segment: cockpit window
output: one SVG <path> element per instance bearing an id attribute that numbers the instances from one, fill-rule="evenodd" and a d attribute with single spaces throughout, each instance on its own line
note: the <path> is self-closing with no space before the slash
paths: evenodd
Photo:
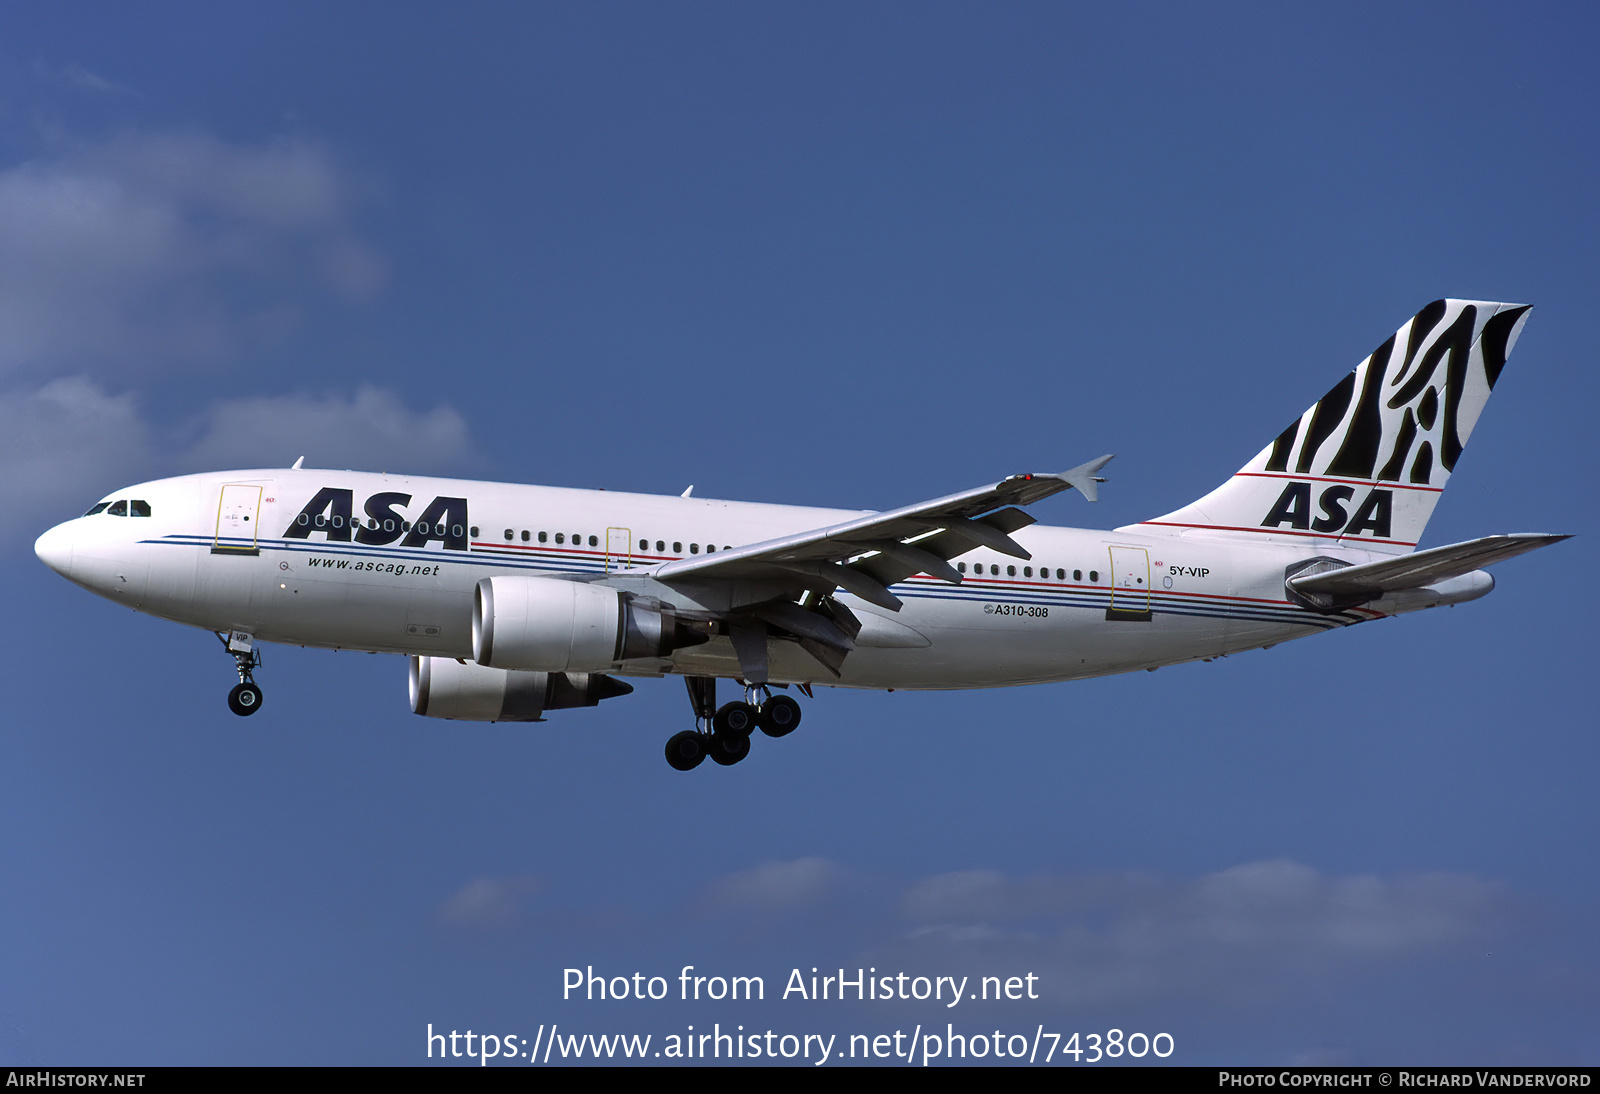
<path id="1" fill-rule="evenodd" d="M 109 515 L 118 516 L 127 516 L 127 501 L 124 499 L 119 499 L 109 507 L 108 511 Z"/>
<path id="2" fill-rule="evenodd" d="M 98 514 L 106 510 L 111 502 L 103 502 L 97 504 L 84 514 L 84 516 L 89 516 Z"/>
<path id="3" fill-rule="evenodd" d="M 148 502 L 143 500 L 131 500 L 129 504 L 129 515 L 135 517 L 151 517 L 151 508 Z"/>

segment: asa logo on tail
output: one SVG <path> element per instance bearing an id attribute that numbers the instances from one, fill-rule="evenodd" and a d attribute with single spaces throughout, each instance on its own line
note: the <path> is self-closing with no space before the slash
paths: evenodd
<path id="1" fill-rule="evenodd" d="M 367 545 L 387 545 L 405 536 L 401 546 L 421 548 L 431 541 L 440 541 L 446 550 L 468 551 L 468 517 L 467 498 L 436 496 L 413 524 L 396 508 L 410 505 L 412 495 L 396 492 L 382 492 L 369 496 L 364 503 L 365 520 L 353 517 L 353 490 L 323 487 L 295 518 L 283 534 L 285 538 L 307 539 L 313 534 L 323 534 L 328 542 L 356 542 Z"/>
<path id="2" fill-rule="evenodd" d="M 1357 491 L 1350 485 L 1332 485 L 1323 490 L 1317 500 L 1320 515 L 1312 517 L 1311 482 L 1294 481 L 1288 484 L 1261 525 L 1266 528 L 1289 527 L 1296 530 L 1357 536 L 1369 533 L 1377 539 L 1390 538 L 1393 490 L 1373 489 L 1351 513 L 1347 508 Z"/>

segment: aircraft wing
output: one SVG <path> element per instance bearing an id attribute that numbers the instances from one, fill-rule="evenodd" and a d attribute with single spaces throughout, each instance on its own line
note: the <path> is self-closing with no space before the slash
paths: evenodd
<path id="1" fill-rule="evenodd" d="M 1289 578 L 1287 583 L 1292 591 L 1311 596 L 1338 598 L 1379 595 L 1383 593 L 1425 587 L 1572 537 L 1565 535 L 1523 533 L 1491 536 L 1417 552 L 1404 556 Z"/>
<path id="2" fill-rule="evenodd" d="M 922 571 L 957 584 L 963 579 L 947 560 L 981 546 L 1023 559 L 1031 557 L 1009 534 L 1036 521 L 1019 508 L 1070 487 L 1096 501 L 1099 470 L 1114 457 L 1105 455 L 1063 473 L 1014 475 L 998 483 L 893 510 L 871 513 L 838 524 L 734 548 L 713 554 L 668 562 L 649 571 L 664 582 L 687 578 L 736 579 L 777 576 L 796 577 L 825 594 L 839 587 L 881 607 L 897 611 L 902 605 L 887 587 Z"/>

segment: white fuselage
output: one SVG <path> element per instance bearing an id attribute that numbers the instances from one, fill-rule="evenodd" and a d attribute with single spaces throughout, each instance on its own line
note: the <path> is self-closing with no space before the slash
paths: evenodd
<path id="1" fill-rule="evenodd" d="M 39 539 L 38 554 L 72 581 L 139 611 L 216 631 L 240 631 L 272 643 L 472 659 L 472 590 L 484 576 L 582 575 L 659 595 L 649 571 L 662 563 L 838 523 L 857 512 L 764 504 L 322 470 L 272 470 L 186 476 L 126 488 L 106 500 L 143 502 L 149 516 L 94 514 L 63 523 Z M 945 689 L 1017 685 L 1125 672 L 1255 648 L 1429 603 L 1376 603 L 1332 615 L 1309 611 L 1284 597 L 1284 567 L 1327 550 L 1204 536 L 1034 527 L 1013 534 L 1033 558 L 1023 561 L 981 547 L 959 557 L 966 579 L 958 585 L 922 574 L 892 586 L 905 606 L 897 613 L 839 594 L 865 625 L 837 678 L 791 640 L 769 643 L 772 681 L 870 688 Z M 727 637 L 660 658 L 619 664 L 611 670 L 622 675 L 685 674 L 737 678 L 741 668 Z M 1367 561 L 1367 552 L 1335 549 L 1347 562 Z M 315 498 L 336 498 L 301 523 Z M 694 607 L 692 588 L 678 600 Z"/>

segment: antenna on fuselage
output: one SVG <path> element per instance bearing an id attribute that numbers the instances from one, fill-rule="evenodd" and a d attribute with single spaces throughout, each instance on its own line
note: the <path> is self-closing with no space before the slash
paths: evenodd
<path id="1" fill-rule="evenodd" d="M 692 484 L 679 496 L 683 498 L 690 498 L 694 487 Z"/>
<path id="2" fill-rule="evenodd" d="M 296 470 L 302 469 L 303 464 L 305 457 L 302 455 L 296 459 L 296 461 L 292 464 L 291 469 Z"/>

